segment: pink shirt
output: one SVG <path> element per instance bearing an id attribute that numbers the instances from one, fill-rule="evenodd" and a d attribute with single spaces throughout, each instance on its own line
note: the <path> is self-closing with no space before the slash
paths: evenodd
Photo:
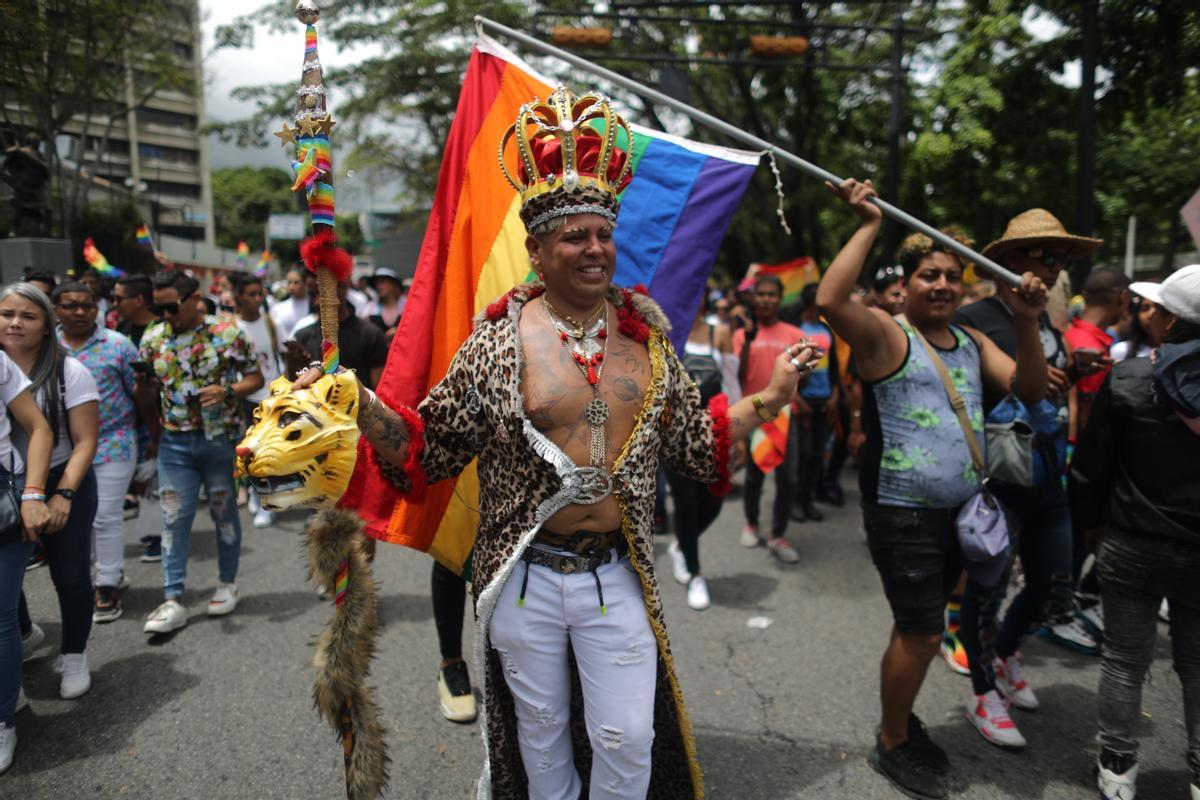
<path id="1" fill-rule="evenodd" d="M 769 384 L 775 360 L 782 350 L 800 340 L 803 334 L 800 328 L 783 322 L 777 322 L 769 326 L 760 326 L 754 339 L 751 343 L 747 357 L 745 379 L 742 384 L 743 395 L 747 396 L 759 392 Z M 739 329 L 733 334 L 733 350 L 736 355 L 741 353 L 745 338 L 745 330 Z"/>

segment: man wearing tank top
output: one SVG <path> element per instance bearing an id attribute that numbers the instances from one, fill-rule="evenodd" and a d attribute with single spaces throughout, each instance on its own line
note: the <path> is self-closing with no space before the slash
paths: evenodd
<path id="1" fill-rule="evenodd" d="M 911 797 L 946 798 L 949 764 L 944 751 L 931 740 L 912 708 L 931 660 L 938 654 L 944 625 L 943 609 L 963 567 L 954 521 L 961 506 L 980 489 L 965 437 L 937 370 L 919 337 L 923 336 L 935 349 L 964 400 L 975 432 L 982 433 L 982 396 L 985 388 L 1013 392 L 1027 403 L 1045 396 L 1047 376 L 1036 320 L 1047 300 L 1043 282 L 1026 272 L 1019 290 L 1009 289 L 1018 345 L 1016 362 L 976 330 L 949 324 L 963 292 L 961 260 L 926 237 L 906 239 L 906 247 L 918 247 L 922 253 L 908 281 L 906 316 L 895 317 L 852 301 L 851 296 L 882 221 L 871 183 L 846 180 L 838 187 L 826 185 L 860 217 L 861 225 L 830 266 L 819 287 L 817 304 L 834 331 L 851 345 L 863 384 L 863 423 L 869 437 L 860 474 L 864 520 L 870 550 L 895 622 L 881 665 L 882 720 L 870 761 L 875 770 Z"/>

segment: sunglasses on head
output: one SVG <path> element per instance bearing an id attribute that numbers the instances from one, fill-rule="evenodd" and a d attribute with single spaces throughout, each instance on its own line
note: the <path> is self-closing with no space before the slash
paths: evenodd
<path id="1" fill-rule="evenodd" d="M 1038 248 L 1023 250 L 1025 256 L 1031 259 L 1041 261 L 1046 267 L 1069 267 L 1075 260 L 1072 255 L 1060 252 L 1048 251 Z"/>
<path id="2" fill-rule="evenodd" d="M 98 307 L 93 303 L 61 302 L 57 307 L 62 310 L 68 312 L 73 312 L 77 310 L 81 310 L 88 312 L 95 310 Z"/>
<path id="3" fill-rule="evenodd" d="M 177 301 L 163 304 L 152 304 L 150 307 L 151 312 L 157 315 L 161 315 L 165 314 L 174 315 L 178 314 L 180 310 L 180 303 Z"/>

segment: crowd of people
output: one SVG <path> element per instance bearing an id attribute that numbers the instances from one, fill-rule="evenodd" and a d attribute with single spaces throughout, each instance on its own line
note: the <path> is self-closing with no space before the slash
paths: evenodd
<path id="1" fill-rule="evenodd" d="M 607 780 L 613 796 L 643 796 L 650 784 L 650 743 L 657 736 L 655 758 L 692 758 L 687 739 L 659 727 L 679 718 L 671 668 L 639 656 L 615 669 L 600 657 L 614 629 L 631 650 L 662 652 L 665 634 L 642 615 L 646 569 L 653 581 L 650 537 L 642 529 L 674 533 L 666 551 L 670 573 L 695 611 L 713 603 L 701 566 L 700 536 L 715 523 L 725 500 L 709 488 L 741 469 L 741 542 L 786 564 L 802 561 L 803 542 L 788 534 L 824 520 L 820 505 L 843 506 L 842 472 L 857 464 L 865 537 L 895 623 L 881 661 L 881 719 L 870 764 L 910 797 L 947 797 L 951 764 L 912 709 L 929 665 L 940 653 L 951 669 L 966 676 L 964 715 L 991 745 L 1019 750 L 1027 744 L 1014 712 L 1039 709 L 1035 676 L 1025 674 L 1020 650 L 1029 634 L 1100 659 L 1098 788 L 1103 798 L 1133 798 L 1138 780 L 1134 729 L 1159 618 L 1169 621 L 1175 668 L 1183 682 L 1192 798 L 1200 800 L 1200 266 L 1183 267 L 1161 283 L 1133 282 L 1116 269 L 1093 269 L 1080 287 L 1081 304 L 1052 306 L 1067 269 L 1102 244 L 1070 233 L 1053 216 L 1036 208 L 1015 217 L 981 252 L 1022 277 L 1021 287 L 964 278 L 970 266 L 939 242 L 915 233 L 902 243 L 893 263 L 863 275 L 882 220 L 869 182 L 830 187 L 862 224 L 822 275 L 787 306 L 781 280 L 760 272 L 731 287 L 708 286 L 676 368 L 686 384 L 628 447 L 664 449 L 661 478 L 631 470 L 609 476 L 636 488 L 636 506 L 561 496 L 542 472 L 528 473 L 526 432 L 485 441 L 448 411 L 476 382 L 508 380 L 497 369 L 489 378 L 477 370 L 512 334 L 504 316 L 483 324 L 452 372 L 423 405 L 425 479 L 448 477 L 466 456 L 451 449 L 475 441 L 485 485 L 500 475 L 566 515 L 526 519 L 536 502 L 500 527 L 485 517 L 473 561 L 477 611 L 484 606 L 491 781 L 514 780 L 497 747 L 511 724 L 531 797 L 578 796 L 557 643 L 568 626 L 578 670 L 596 687 L 624 681 L 631 691 L 608 697 L 603 721 L 588 719 L 596 746 L 591 785 Z M 168 634 L 187 625 L 183 604 L 193 521 L 201 500 L 207 503 L 216 530 L 219 579 L 206 607 L 209 616 L 234 613 L 245 504 L 256 528 L 274 524 L 251 490 L 234 479 L 235 446 L 274 379 L 297 378 L 321 353 L 315 280 L 302 268 L 291 269 L 277 287 L 246 273 L 204 288 L 188 273 L 171 267 L 105 284 L 91 271 L 66 279 L 40 273 L 0 290 L 0 474 L 19 499 L 16 535 L 0 540 L 0 772 L 12 762 L 23 665 L 46 635 L 25 608 L 22 577 L 45 563 L 59 600 L 62 626 L 57 665 L 63 698 L 78 698 L 91 687 L 86 648 L 92 626 L 121 618 L 125 523 L 152 492 L 163 511 L 161 533 L 141 540 L 143 562 L 162 562 L 164 602 L 142 624 L 146 634 Z M 562 474 L 614 463 L 642 407 L 642 394 L 654 368 L 655 307 L 635 295 L 610 292 L 607 280 L 579 287 L 564 274 L 576 253 L 611 250 L 611 220 L 604 213 L 530 224 L 530 259 L 543 289 L 521 289 L 510 297 L 551 322 L 520 346 L 546 355 L 626 347 L 630 328 L 608 333 L 606 315 L 589 318 L 596 300 L 645 319 L 649 335 L 560 407 L 535 407 L 538 385 L 582 377 L 548 356 L 519 365 L 527 411 Z M 380 268 L 366 284 L 337 286 L 342 364 L 356 371 L 363 392 L 361 427 L 400 487 L 410 431 L 374 394 L 405 304 L 406 282 Z M 430 579 L 441 657 L 437 687 L 444 716 L 460 723 L 479 714 L 461 647 L 466 582 L 436 561 Z M 963 554 L 963 510 L 979 495 L 1004 512 L 1008 531 L 1003 550 L 987 570 Z M 603 401 L 604 422 L 589 422 L 591 451 L 569 452 L 551 434 Z M 773 460 L 763 461 L 746 445 L 759 426 L 773 426 Z M 643 390 L 622 397 L 601 389 L 601 377 L 630 380 Z M 768 472 L 776 472 L 768 521 L 761 505 Z M 1026 457 L 1000 464 L 1001 449 L 1017 441 Z M 631 512 L 642 527 L 622 534 L 621 518 Z M 474 396 L 489 415 L 490 384 Z M 516 535 L 539 531 L 530 546 L 518 548 Z M 555 612 L 562 596 L 578 611 Z M 603 620 L 582 611 L 598 603 Z"/>

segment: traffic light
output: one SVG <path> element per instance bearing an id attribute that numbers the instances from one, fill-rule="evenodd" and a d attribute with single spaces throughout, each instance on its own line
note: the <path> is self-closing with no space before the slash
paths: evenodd
<path id="1" fill-rule="evenodd" d="M 565 47 L 603 49 L 609 46 L 613 37 L 612 29 L 597 27 L 590 28 L 563 26 L 557 26 L 552 29 L 552 39 L 554 43 Z"/>
<path id="2" fill-rule="evenodd" d="M 809 44 L 807 36 L 750 35 L 750 50 L 753 55 L 768 58 L 784 58 L 801 57 L 807 52 Z"/>

